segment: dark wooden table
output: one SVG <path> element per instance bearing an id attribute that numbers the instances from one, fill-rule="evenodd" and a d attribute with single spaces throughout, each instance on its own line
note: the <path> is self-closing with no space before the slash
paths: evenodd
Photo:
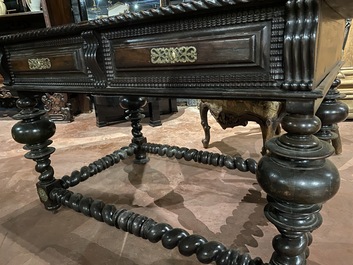
<path id="1" fill-rule="evenodd" d="M 280 231 L 273 241 L 274 253 L 268 264 L 305 265 L 312 239 L 311 232 L 321 225 L 322 219 L 319 212 L 323 203 L 333 197 L 339 188 L 339 172 L 327 158 L 333 153 L 333 147 L 327 142 L 334 137 L 332 130 L 334 124 L 345 119 L 347 108 L 337 102 L 336 76 L 340 66 L 346 18 L 353 16 L 352 2 L 343 0 L 215 0 L 188 2 L 182 4 L 97 20 L 0 37 L 1 56 L 1 71 L 6 87 L 20 96 L 17 105 L 23 110 L 15 118 L 21 120 L 12 129 L 13 138 L 29 151 L 24 157 L 35 160 L 39 179 L 36 190 L 46 209 L 53 211 L 65 206 L 152 242 L 162 241 L 163 246 L 170 249 L 178 246 L 180 253 L 187 256 L 195 254 L 200 262 L 207 263 L 214 261 L 218 264 L 264 264 L 260 258 L 253 259 L 247 254 L 242 255 L 236 250 L 230 250 L 218 242 L 209 242 L 201 236 L 188 234 L 185 230 L 157 222 L 147 217 L 71 192 L 69 188 L 74 186 L 129 156 L 135 156 L 135 163 L 147 163 L 149 153 L 255 173 L 259 183 L 268 196 L 265 215 Z M 165 97 L 275 100 L 284 102 L 286 114 L 281 124 L 286 133 L 267 142 L 268 153 L 258 163 L 250 158 L 233 157 L 204 151 L 149 143 L 142 133 L 140 109 L 149 97 Z M 43 92 L 69 92 L 125 95 L 120 98 L 120 105 L 128 111 L 132 126 L 133 139 L 129 145 L 61 178 L 55 177 L 49 159 L 54 150 L 49 139 L 55 134 L 55 125 L 42 117 L 44 112 L 36 109 L 36 95 Z"/>

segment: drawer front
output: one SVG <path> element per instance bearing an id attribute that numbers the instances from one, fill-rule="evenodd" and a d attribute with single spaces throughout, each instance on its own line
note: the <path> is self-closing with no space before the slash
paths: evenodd
<path id="1" fill-rule="evenodd" d="M 80 60 L 80 51 L 81 50 L 77 49 L 73 51 L 65 51 L 60 54 L 59 53 L 53 54 L 49 52 L 44 51 L 34 52 L 36 54 L 29 54 L 26 52 L 23 54 L 16 54 L 11 57 L 11 61 L 12 69 L 17 75 L 19 78 L 22 75 L 26 75 L 30 76 L 41 75 L 45 72 L 53 75 L 57 74 L 61 74 L 67 72 L 83 72 L 82 66 L 81 68 L 78 63 Z"/>
<path id="2" fill-rule="evenodd" d="M 8 47 L 9 53 L 9 63 L 15 84 L 18 85 L 22 84 L 26 85 L 35 84 L 39 84 L 43 86 L 69 86 L 74 84 L 75 86 L 86 85 L 92 83 L 92 81 L 89 77 L 86 65 L 84 60 L 83 41 L 79 38 L 73 38 L 69 40 L 62 40 L 54 41 L 34 42 L 24 47 L 20 45 L 16 45 Z"/>
<path id="3" fill-rule="evenodd" d="M 145 86 L 149 84 L 158 84 L 162 86 L 189 86 L 187 84 L 218 83 L 220 78 L 229 79 L 231 83 L 251 81 L 257 81 L 270 80 L 269 66 L 270 54 L 271 22 L 258 22 L 245 25 L 224 26 L 219 28 L 210 30 L 204 29 L 165 34 L 131 38 L 110 39 L 110 48 L 113 52 L 113 73 L 110 77 L 110 86 Z"/>
<path id="4" fill-rule="evenodd" d="M 135 68 L 147 68 L 152 67 L 155 69 L 165 70 L 166 67 L 176 68 L 182 66 L 188 66 L 189 69 L 197 68 L 214 67 L 215 65 L 222 66 L 231 66 L 236 67 L 245 66 L 255 66 L 264 67 L 263 63 L 256 55 L 256 50 L 262 47 L 256 47 L 256 38 L 260 38 L 257 34 L 249 35 L 243 36 L 238 36 L 218 39 L 205 37 L 203 40 L 189 42 L 185 41 L 171 41 L 168 43 L 139 43 L 135 45 L 120 45 L 114 49 L 114 57 L 117 70 L 121 70 Z"/>

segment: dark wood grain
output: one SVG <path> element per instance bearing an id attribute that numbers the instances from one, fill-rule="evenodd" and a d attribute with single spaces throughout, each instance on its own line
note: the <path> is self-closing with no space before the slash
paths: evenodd
<path id="1" fill-rule="evenodd" d="M 96 20 L 4 36 L 0 36 L 1 60 L 0 69 L 6 88 L 19 94 L 18 106 L 23 110 L 14 118 L 21 120 L 13 127 L 13 137 L 29 151 L 25 156 L 35 161 L 39 179 L 37 186 L 39 196 L 47 210 L 55 210 L 62 205 L 155 243 L 160 241 L 167 250 L 177 247 L 182 255 L 189 256 L 194 254 L 201 263 L 249 265 L 305 265 L 313 239 L 311 233 L 322 224 L 320 210 L 323 204 L 338 192 L 340 180 L 337 168 L 327 159 L 334 151 L 333 146 L 314 135 L 321 129 L 321 138 L 332 124 L 346 118 L 346 109 L 336 102 L 337 96 L 335 90 L 330 88 L 342 64 L 341 57 L 344 39 L 346 12 L 341 12 L 344 0 L 224 0 L 204 1 L 200 0 Z M 148 163 L 148 154 L 157 155 L 253 173 L 269 200 L 264 210 L 266 217 L 279 231 L 272 243 L 274 251 L 269 263 L 265 263 L 259 258 L 251 258 L 249 254 L 240 255 L 239 250 L 229 250 L 218 242 L 209 242 L 201 236 L 188 234 L 185 230 L 159 223 L 145 217 L 66 190 L 134 154 L 136 163 Z M 279 101 L 283 103 L 284 116 L 281 123 L 284 133 L 265 142 L 268 153 L 257 162 L 250 158 L 233 157 L 184 147 L 150 144 L 142 133 L 141 109 L 146 103 L 146 96 L 227 99 L 242 99 Z M 49 157 L 54 152 L 49 139 L 54 133 L 53 124 L 40 117 L 44 114 L 35 108 L 35 99 L 40 92 L 66 92 L 72 92 L 121 95 L 119 104 L 125 109 L 132 126 L 132 141 L 125 147 L 59 179 L 55 179 Z M 39 56 L 38 69 L 33 71 L 26 69 L 26 59 Z M 346 2 L 348 11 L 353 9 L 353 2 Z"/>

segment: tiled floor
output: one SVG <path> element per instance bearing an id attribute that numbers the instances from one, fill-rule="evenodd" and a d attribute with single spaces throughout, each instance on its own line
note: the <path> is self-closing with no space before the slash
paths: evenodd
<path id="1" fill-rule="evenodd" d="M 193 233 L 201 234 L 209 240 L 217 240 L 229 247 L 247 249 L 253 257 L 259 256 L 268 261 L 272 252 L 271 239 L 277 232 L 274 228 L 263 216 L 263 208 L 266 202 L 265 195 L 257 184 L 254 175 L 170 159 L 151 156 L 151 160 L 146 166 L 134 165 L 126 160 L 72 189 L 75 191 L 115 204 L 120 208 L 126 208 L 150 217 L 160 222 L 166 222 L 176 227 L 181 227 Z M 184 265 L 198 264 L 194 256 L 187 258 L 180 255 L 177 250 L 165 250 L 160 243 L 152 244 L 68 209 L 62 208 L 55 214 L 45 211 L 37 198 L 35 189 L 36 175 L 33 162 L 23 158 L 24 151 L 21 146 L 12 140 L 10 133 L 14 121 L 3 118 L 0 122 L 0 184 L 0 265 L 84 264 L 159 265 L 171 264 Z M 353 265 L 353 152 L 353 122 L 345 121 L 340 127 L 343 144 L 343 154 L 330 158 L 340 170 L 342 179 L 340 190 L 334 198 L 325 204 L 322 212 L 324 224 L 315 232 L 308 265 Z M 53 139 L 57 151 L 50 157 L 58 178 L 67 174 L 129 143 L 131 138 L 129 123 L 100 128 L 95 127 L 94 113 L 77 116 L 75 122 L 68 124 L 57 124 L 57 132 Z M 143 132 L 150 142 L 155 142 L 202 149 L 201 141 L 203 134 L 197 108 L 180 108 L 177 114 L 163 116 L 163 126 L 153 128 L 146 125 Z M 210 150 L 232 155 L 239 154 L 246 158 L 259 159 L 262 145 L 261 135 L 258 125 L 252 123 L 248 126 L 224 130 L 210 117 L 211 133 L 211 143 Z"/>

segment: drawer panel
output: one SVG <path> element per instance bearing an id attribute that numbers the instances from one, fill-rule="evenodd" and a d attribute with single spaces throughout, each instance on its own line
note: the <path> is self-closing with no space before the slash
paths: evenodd
<path id="1" fill-rule="evenodd" d="M 79 51 L 75 51 L 70 53 L 64 53 L 60 55 L 56 54 L 42 54 L 40 53 L 34 56 L 26 54 L 19 58 L 15 58 L 18 56 L 13 56 L 11 62 L 12 66 L 12 70 L 17 73 L 21 73 L 36 74 L 34 73 L 42 74 L 43 71 L 48 72 L 55 74 L 55 72 L 70 72 L 75 71 L 82 72 L 82 67 L 78 66 L 79 56 Z"/>
<path id="2" fill-rule="evenodd" d="M 154 35 L 149 37 L 129 38 L 112 40 L 114 56 L 114 63 L 117 70 L 123 70 L 137 68 L 141 70 L 150 70 L 150 68 L 164 70 L 167 68 L 173 68 L 173 70 L 180 68 L 197 69 L 202 68 L 227 67 L 254 67 L 266 70 L 268 67 L 268 62 L 264 58 L 269 57 L 270 26 L 266 21 L 261 23 L 255 23 L 245 26 L 229 26 L 210 31 L 204 29 L 195 31 L 169 34 L 165 34 L 158 36 Z"/>
<path id="3" fill-rule="evenodd" d="M 90 84 L 94 82 L 89 76 L 88 69 L 84 60 L 83 41 L 81 37 L 76 37 L 78 38 L 54 40 L 39 42 L 33 42 L 29 45 L 24 46 L 20 45 L 12 45 L 7 47 L 9 52 L 9 63 L 15 84 L 22 84 L 29 85 L 34 84 L 39 84 L 43 86 L 66 86 L 73 85 L 77 86 Z"/>
<path id="4" fill-rule="evenodd" d="M 255 65 L 260 63 L 256 59 L 256 34 L 240 37 L 215 40 L 216 39 L 207 39 L 196 42 L 179 42 L 168 44 L 137 44 L 130 47 L 126 45 L 122 45 L 114 50 L 115 56 L 115 61 L 117 69 L 143 67 L 156 67 L 164 65 L 173 66 L 180 66 L 191 65 L 195 66 L 220 65 L 238 64 Z"/>
<path id="5" fill-rule="evenodd" d="M 270 67 L 271 21 L 263 21 L 253 23 L 222 26 L 210 29 L 205 28 L 194 30 L 150 35 L 137 37 L 119 38 L 113 36 L 119 36 L 119 32 L 107 34 L 109 43 L 106 53 L 113 52 L 111 62 L 106 62 L 106 67 L 114 70 L 108 73 L 109 86 L 134 87 L 147 87 L 152 83 L 160 87 L 182 87 L 199 86 L 225 83 L 229 86 L 236 84 L 243 86 L 248 82 L 272 82 Z"/>

